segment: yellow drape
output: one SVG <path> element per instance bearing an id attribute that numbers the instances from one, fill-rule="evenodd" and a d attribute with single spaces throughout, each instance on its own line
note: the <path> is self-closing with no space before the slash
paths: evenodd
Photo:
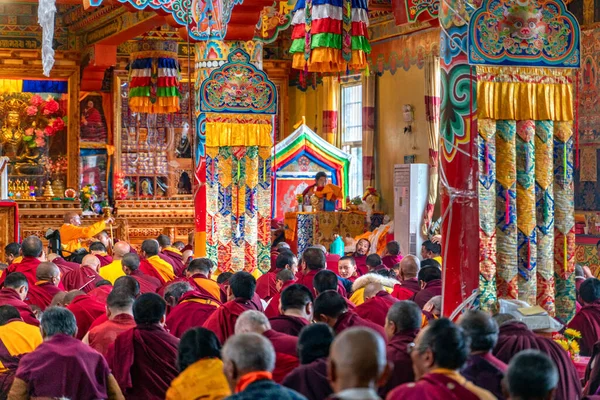
<path id="1" fill-rule="evenodd" d="M 234 146 L 263 146 L 268 147 L 272 146 L 272 126 L 267 124 L 246 124 L 218 122 L 207 122 L 206 127 L 206 147 Z"/>
<path id="2" fill-rule="evenodd" d="M 22 91 L 23 84 L 23 80 L 7 79 L 0 79 L 0 93 L 21 93 Z"/>

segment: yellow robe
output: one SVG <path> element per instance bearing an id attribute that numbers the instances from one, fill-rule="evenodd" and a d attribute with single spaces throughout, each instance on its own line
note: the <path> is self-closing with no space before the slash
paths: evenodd
<path id="1" fill-rule="evenodd" d="M 171 385 L 166 394 L 166 400 L 187 400 L 192 399 L 215 400 L 220 400 L 231 395 L 228 384 L 222 370 L 224 365 L 220 359 L 202 359 L 187 367 L 177 378 L 172 381 Z"/>
<path id="2" fill-rule="evenodd" d="M 12 264 L 17 264 L 22 262 L 23 258 L 22 256 L 20 256 L 16 257 L 13 261 Z"/>
<path id="3" fill-rule="evenodd" d="M 11 356 L 16 356 L 32 352 L 43 342 L 39 327 L 27 324 L 25 322 L 16 320 L 7 324 L 0 326 L 0 340 L 4 345 Z M 4 366 L 0 359 L 0 374 L 8 371 L 8 369 Z"/>
<path id="4" fill-rule="evenodd" d="M 120 277 L 125 275 L 122 268 L 122 260 L 114 260 L 109 264 L 99 269 L 99 275 L 104 279 L 108 280 L 114 285 L 115 281 Z"/>
<path id="5" fill-rule="evenodd" d="M 163 260 L 157 255 L 148 258 L 147 260 L 156 270 L 160 274 L 162 278 L 165 282 L 169 282 L 175 279 L 175 275 L 172 266 L 167 262 Z"/>
<path id="6" fill-rule="evenodd" d="M 59 230 L 60 231 L 61 241 L 63 249 L 69 252 L 73 252 L 82 247 L 81 240 L 84 239 L 89 239 L 105 230 L 106 226 L 105 221 L 100 221 L 90 226 L 82 227 L 75 226 L 71 224 L 63 224 Z"/>

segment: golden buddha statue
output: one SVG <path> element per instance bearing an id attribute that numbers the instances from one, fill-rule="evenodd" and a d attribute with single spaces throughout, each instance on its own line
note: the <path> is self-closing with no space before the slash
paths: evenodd
<path id="1" fill-rule="evenodd" d="M 21 125 L 21 115 L 16 108 L 20 104 L 16 101 L 11 105 L 9 101 L 9 110 L 6 115 L 4 126 L 0 132 L 0 142 L 2 145 L 2 151 L 3 155 L 9 157 L 12 168 L 10 174 L 17 175 L 35 175 L 43 173 L 43 166 L 39 165 L 42 154 L 42 149 L 36 146 L 32 147 L 27 145 L 23 140 L 25 133 Z M 31 128 L 35 129 L 35 122 Z"/>
<path id="2" fill-rule="evenodd" d="M 16 111 L 12 110 L 8 112 L 6 121 L 0 133 L 0 140 L 2 144 L 3 155 L 8 157 L 12 160 L 17 159 L 17 154 L 21 153 L 23 142 L 24 131 L 20 126 L 20 114 Z"/>

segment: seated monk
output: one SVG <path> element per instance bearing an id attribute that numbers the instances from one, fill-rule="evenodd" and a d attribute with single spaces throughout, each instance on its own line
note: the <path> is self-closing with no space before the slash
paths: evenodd
<path id="1" fill-rule="evenodd" d="M 0 291 L 0 305 L 9 305 L 15 307 L 19 312 L 23 321 L 28 324 L 36 326 L 39 326 L 39 322 L 32 310 L 24 301 L 27 298 L 29 285 L 28 280 L 24 274 L 19 272 L 13 272 L 4 280 L 4 287 Z"/>
<path id="2" fill-rule="evenodd" d="M 364 319 L 360 317 L 353 311 L 349 310 L 345 299 L 338 293 L 334 291 L 327 291 L 320 294 L 316 299 L 314 305 L 314 315 L 313 319 L 318 322 L 322 322 L 328 324 L 338 334 L 346 329 L 359 326 L 371 328 L 380 334 L 382 338 L 386 338 L 384 329 L 380 326 Z"/>
<path id="3" fill-rule="evenodd" d="M 279 292 L 276 287 L 276 274 L 283 269 L 288 269 L 295 275 L 298 269 L 298 261 L 295 255 L 290 251 L 282 250 L 277 256 L 275 264 L 276 268 L 275 269 L 264 274 L 257 279 L 257 285 L 256 292 L 262 300 L 268 301 Z"/>
<path id="4" fill-rule="evenodd" d="M 279 302 L 279 307 L 281 315 L 269 319 L 272 329 L 278 332 L 298 337 L 304 327 L 309 325 L 312 318 L 313 306 L 314 299 L 310 290 L 303 285 L 293 284 L 283 290 Z"/>
<path id="5" fill-rule="evenodd" d="M 389 269 L 393 269 L 395 265 L 399 264 L 403 258 L 401 254 L 401 250 L 400 245 L 397 241 L 391 241 L 386 244 L 386 250 L 384 255 L 382 258 L 382 263 L 385 267 Z"/>
<path id="6" fill-rule="evenodd" d="M 204 294 L 212 297 L 219 302 L 227 301 L 226 295 L 217 282 L 210 278 L 215 264 L 209 258 L 198 258 L 192 260 L 188 266 L 185 272 L 187 279 L 191 285 L 195 287 L 197 291 Z"/>
<path id="7" fill-rule="evenodd" d="M 344 256 L 339 259 L 338 264 L 338 268 L 339 276 L 352 282 L 354 282 L 358 277 L 356 262 L 352 256 Z"/>
<path id="8" fill-rule="evenodd" d="M 294 390 L 303 395 L 309 400 L 319 400 L 328 398 L 333 392 L 328 380 L 327 366 L 331 343 L 333 342 L 334 337 L 334 333 L 330 327 L 322 323 L 316 323 L 307 326 L 303 329 L 298 338 L 298 353 L 300 365 L 288 374 L 283 381 L 282 385 Z"/>
<path id="9" fill-rule="evenodd" d="M 458 372 L 467 360 L 469 348 L 467 338 L 463 331 L 446 318 L 442 318 L 434 321 L 430 324 L 417 335 L 411 355 L 416 383 L 406 383 L 391 391 L 387 398 L 389 400 L 412 400 L 457 399 L 468 400 L 473 399 L 488 400 L 497 399 L 492 393 L 475 385 L 467 380 Z"/>
<path id="10" fill-rule="evenodd" d="M 390 270 L 384 265 L 383 265 L 381 257 L 377 254 L 371 254 L 366 258 L 365 262 L 367 269 L 367 273 L 371 273 L 380 271 L 381 270 Z"/>
<path id="11" fill-rule="evenodd" d="M 7 244 L 4 249 L 5 253 L 5 261 L 7 265 L 16 264 L 20 263 L 23 258 L 21 252 L 21 245 L 16 242 Z"/>
<path id="12" fill-rule="evenodd" d="M 373 282 L 368 284 L 365 288 L 364 293 L 364 303 L 355 308 L 355 312 L 361 317 L 377 324 L 383 327 L 385 326 L 387 313 L 390 307 L 399 300 L 393 297 L 386 291 L 381 283 L 377 282 Z"/>
<path id="13" fill-rule="evenodd" d="M 385 329 L 388 341 L 386 351 L 387 361 L 393 365 L 393 372 L 388 380 L 378 391 L 383 399 L 390 391 L 402 384 L 415 381 L 409 350 L 415 339 L 420 329 L 422 316 L 420 308 L 413 301 L 400 301 L 390 307 L 386 318 Z"/>
<path id="14" fill-rule="evenodd" d="M 254 310 L 249 310 L 242 313 L 236 322 L 235 327 L 235 335 L 246 333 L 256 333 L 264 336 L 270 341 L 274 348 L 276 356 L 275 368 L 272 373 L 273 380 L 280 384 L 286 376 L 299 364 L 297 353 L 297 346 L 298 338 L 294 336 L 284 334 L 272 330 L 269 322 L 264 313 Z"/>
<path id="15" fill-rule="evenodd" d="M 325 254 L 321 249 L 314 247 L 308 247 L 302 255 L 301 266 L 301 271 L 297 275 L 297 283 L 302 284 L 311 289 L 316 297 L 317 294 L 313 285 L 313 281 L 316 274 L 322 270 L 326 270 L 326 259 Z M 338 290 L 344 297 L 346 294 L 345 289 L 342 283 L 338 281 Z"/>
<path id="16" fill-rule="evenodd" d="M 356 306 L 350 301 L 349 301 L 345 295 L 345 291 L 340 291 L 340 282 L 337 275 L 335 275 L 332 271 L 326 270 L 321 270 L 314 276 L 313 283 L 313 289 L 317 296 L 323 292 L 332 290 L 338 292 L 346 301 L 347 305 L 349 309 L 354 310 Z"/>
<path id="17" fill-rule="evenodd" d="M 15 307 L 8 305 L 0 306 L 0 347 L 3 349 L 0 352 L 0 393 L 4 398 L 9 391 L 11 386 L 20 360 L 24 355 L 33 351 L 42 343 L 42 339 L 39 328 L 35 326 L 27 324 L 22 320 L 19 312 Z"/>
<path id="18" fill-rule="evenodd" d="M 61 273 L 61 277 L 65 275 L 66 273 L 79 268 L 81 264 L 77 263 L 68 261 L 54 253 L 50 253 L 47 257 L 47 261 L 52 262 L 58 267 Z M 62 282 L 61 284 L 60 286 L 62 286 Z"/>
<path id="19" fill-rule="evenodd" d="M 493 351 L 494 356 L 504 363 L 509 363 L 515 355 L 521 351 L 532 349 L 541 351 L 550 357 L 557 367 L 560 375 L 558 386 L 556 392 L 555 400 L 564 400 L 577 399 L 581 398 L 581 387 L 576 368 L 567 352 L 557 343 L 550 339 L 537 335 L 526 326 L 523 322 L 512 320 L 500 324 L 499 331 L 498 341 Z"/>
<path id="20" fill-rule="evenodd" d="M 458 324 L 470 339 L 470 354 L 466 363 L 461 370 L 461 374 L 467 379 L 477 385 L 489 391 L 500 399 L 504 398 L 502 382 L 507 369 L 507 365 L 493 356 L 492 351 L 498 340 L 498 325 L 490 315 L 484 312 L 471 310 L 463 314 L 459 320 Z"/>
<path id="21" fill-rule="evenodd" d="M 326 268 L 331 271 L 338 275 L 339 271 L 338 270 L 338 263 L 341 257 L 340 256 L 336 254 L 332 254 L 328 252 L 326 247 L 322 245 L 318 244 L 318 245 L 313 246 L 320 249 L 324 252 L 326 260 Z"/>
<path id="22" fill-rule="evenodd" d="M 400 285 L 395 285 L 392 293 L 392 296 L 400 300 L 409 300 L 422 289 L 417 278 L 420 268 L 420 260 L 416 257 L 412 255 L 407 255 L 402 260 L 399 267 L 398 280 L 400 281 Z"/>
<path id="23" fill-rule="evenodd" d="M 103 304 L 106 304 L 108 296 L 113 288 L 111 282 L 106 280 L 101 280 L 96 283 L 94 289 L 88 293 L 92 297 L 96 298 L 96 300 Z"/>
<path id="24" fill-rule="evenodd" d="M 110 293 L 107 299 L 106 309 L 107 321 L 89 330 L 82 341 L 100 353 L 106 356 L 108 349 L 115 341 L 118 335 L 136 326 L 133 316 L 133 308 L 134 298 L 129 291 L 123 288 L 116 288 Z"/>
<path id="25" fill-rule="evenodd" d="M 255 294 L 256 280 L 252 275 L 243 271 L 234 274 L 229 280 L 227 288 L 228 301 L 216 310 L 203 325 L 203 327 L 213 331 L 216 335 L 220 342 L 224 343 L 227 339 L 235 333 L 235 324 L 240 315 L 245 311 L 250 310 L 255 310 L 262 311 L 262 305 L 259 305 L 252 301 Z"/>
<path id="26" fill-rule="evenodd" d="M 175 276 L 173 266 L 159 257 L 159 246 L 158 241 L 151 239 L 143 241 L 142 246 L 142 260 L 140 263 L 140 268 L 141 272 L 147 275 L 155 277 L 159 279 L 162 285 L 163 285 L 174 280 Z"/>
<path id="27" fill-rule="evenodd" d="M 146 293 L 136 299 L 133 306 L 133 311 L 136 327 L 119 335 L 114 343 L 108 349 L 107 360 L 123 393 L 127 399 L 163 399 L 171 383 L 178 373 L 176 366 L 177 352 L 179 340 L 164 329 L 165 320 L 166 303 L 158 294 Z"/>
<path id="28" fill-rule="evenodd" d="M 359 307 L 364 301 L 364 291 L 366 286 L 370 283 L 380 283 L 387 292 L 391 293 L 398 284 L 399 282 L 394 278 L 389 277 L 389 272 L 386 270 L 381 270 L 365 274 L 356 279 L 352 285 L 352 294 L 350 297 L 350 302 Z"/>
<path id="29" fill-rule="evenodd" d="M 194 328 L 187 331 L 182 337 L 179 345 L 177 361 L 179 376 L 173 380 L 166 394 L 166 400 L 200 399 L 213 400 L 221 400 L 230 395 L 231 391 L 223 372 L 223 364 L 221 360 L 221 346 L 215 334 L 205 328 Z"/>
<path id="30" fill-rule="evenodd" d="M 41 311 L 44 311 L 50 304 L 55 295 L 62 291 L 58 288 L 60 281 L 60 270 L 53 262 L 43 262 L 38 265 L 36 273 L 37 280 L 35 284 L 29 287 L 28 295 L 25 301 L 27 304 L 39 307 Z"/>
<path id="31" fill-rule="evenodd" d="M 186 281 L 172 283 L 167 287 L 164 296 L 167 303 L 171 308 L 166 320 L 166 326 L 171 334 L 179 338 L 189 329 L 196 327 L 201 327 L 215 310 L 223 304 L 216 300 L 211 296 L 197 291 Z"/>
<path id="32" fill-rule="evenodd" d="M 76 336 L 80 341 L 87 334 L 90 327 L 94 321 L 100 316 L 106 314 L 105 305 L 99 302 L 94 298 L 82 291 L 75 290 L 67 293 L 67 294 L 64 298 L 64 304 L 69 311 L 70 311 L 75 315 L 77 324 L 77 332 Z"/>
<path id="33" fill-rule="evenodd" d="M 559 380 L 559 375 L 556 367 L 550 358 L 546 355 L 538 351 L 532 350 L 525 350 L 516 355 L 508 366 L 505 390 L 510 399 L 524 400 L 531 399 L 554 399 Z M 598 395 L 585 397 L 589 400 L 598 399 Z"/>
<path id="34" fill-rule="evenodd" d="M 567 327 L 581 332 L 582 337 L 579 341 L 581 356 L 591 356 L 594 344 L 600 339 L 600 281 L 596 278 L 588 278 L 580 285 L 579 294 L 579 298 L 583 306 L 575 315 L 569 323 Z"/>
<path id="35" fill-rule="evenodd" d="M 292 271 L 287 269 L 280 269 L 276 276 L 275 288 L 277 292 L 269 301 L 267 308 L 265 309 L 265 313 L 268 318 L 272 318 L 282 315 L 279 306 L 281 293 L 288 287 L 296 283 L 294 275 Z"/>
<path id="36" fill-rule="evenodd" d="M 356 244 L 355 251 L 352 256 L 355 261 L 359 277 L 367 273 L 368 269 L 366 265 L 366 259 L 371 247 L 371 244 L 368 239 L 364 238 L 360 238 Z"/>
<path id="37" fill-rule="evenodd" d="M 137 280 L 130 276 L 124 276 L 117 279 L 112 289 L 114 291 L 122 291 L 126 293 L 131 297 L 135 299 L 140 296 L 140 287 Z M 99 325 L 109 321 L 108 313 L 105 313 L 95 319 L 89 329 L 90 330 L 94 328 Z"/>
<path id="38" fill-rule="evenodd" d="M 122 260 L 125 255 L 130 253 L 130 246 L 127 242 L 119 241 L 113 247 L 113 259 L 111 263 L 101 267 L 99 271 L 99 275 L 104 279 L 108 280 L 113 284 L 120 277 L 125 275 L 122 264 Z"/>
<path id="39" fill-rule="evenodd" d="M 171 240 L 169 236 L 165 235 L 159 235 L 157 239 L 160 247 L 160 253 L 168 257 L 174 270 L 175 276 L 183 276 L 185 269 L 185 265 L 183 262 L 183 257 L 182 253 L 171 245 Z"/>
<path id="40" fill-rule="evenodd" d="M 83 259 L 80 268 L 66 273 L 62 278 L 63 287 L 68 291 L 77 290 L 85 291 L 83 292 L 87 293 L 95 289 L 95 284 L 103 279 L 98 273 L 100 262 L 94 255 L 88 254 Z"/>
<path id="41" fill-rule="evenodd" d="M 418 279 L 421 290 L 413 296 L 412 300 L 416 302 L 422 309 L 431 298 L 442 294 L 441 269 L 435 266 L 426 266 L 425 261 L 421 263 L 421 268 L 418 274 Z M 435 262 L 435 260 L 428 260 L 431 262 Z"/>
<path id="42" fill-rule="evenodd" d="M 160 280 L 153 276 L 147 275 L 141 272 L 139 268 L 140 266 L 140 259 L 138 255 L 133 253 L 128 253 L 123 256 L 122 263 L 123 271 L 126 276 L 130 276 L 138 282 L 140 293 L 156 293 L 162 285 Z"/>
<path id="43" fill-rule="evenodd" d="M 10 265 L 0 278 L 0 286 L 9 274 L 16 272 L 19 272 L 25 275 L 28 281 L 29 286 L 33 286 L 37 280 L 36 275 L 37 268 L 41 261 L 41 258 L 43 254 L 43 245 L 41 240 L 35 236 L 29 236 L 22 241 L 21 251 L 23 255 L 23 259 L 18 263 L 14 263 Z"/>
<path id="44" fill-rule="evenodd" d="M 100 268 L 110 264 L 114 259 L 107 253 L 107 249 L 103 243 L 98 241 L 99 242 L 94 242 L 89 246 L 90 254 L 96 256 L 100 262 Z"/>
<path id="45" fill-rule="evenodd" d="M 106 399 L 124 399 L 122 394 L 104 358 L 93 349 L 74 338 L 77 331 L 77 326 L 74 315 L 68 310 L 60 307 L 49 307 L 42 316 L 41 327 L 41 333 L 44 340 L 34 351 L 24 356 L 21 360 L 9 395 L 9 399 L 50 398 L 65 398 L 83 400 Z"/>
<path id="46" fill-rule="evenodd" d="M 83 247 L 83 243 L 106 229 L 106 225 L 114 222 L 113 218 L 108 218 L 104 220 L 87 227 L 81 227 L 81 219 L 77 211 L 70 211 L 65 214 L 64 223 L 59 229 L 62 247 L 67 252 L 72 253 Z"/>

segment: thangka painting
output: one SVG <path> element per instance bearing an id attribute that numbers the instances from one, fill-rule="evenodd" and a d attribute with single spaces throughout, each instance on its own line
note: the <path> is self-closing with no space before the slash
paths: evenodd
<path id="1" fill-rule="evenodd" d="M 106 144 L 108 139 L 108 130 L 107 123 L 103 106 L 102 96 L 91 94 L 80 100 L 80 108 L 81 112 L 80 119 L 80 138 L 81 142 L 86 143 L 86 142 Z"/>

